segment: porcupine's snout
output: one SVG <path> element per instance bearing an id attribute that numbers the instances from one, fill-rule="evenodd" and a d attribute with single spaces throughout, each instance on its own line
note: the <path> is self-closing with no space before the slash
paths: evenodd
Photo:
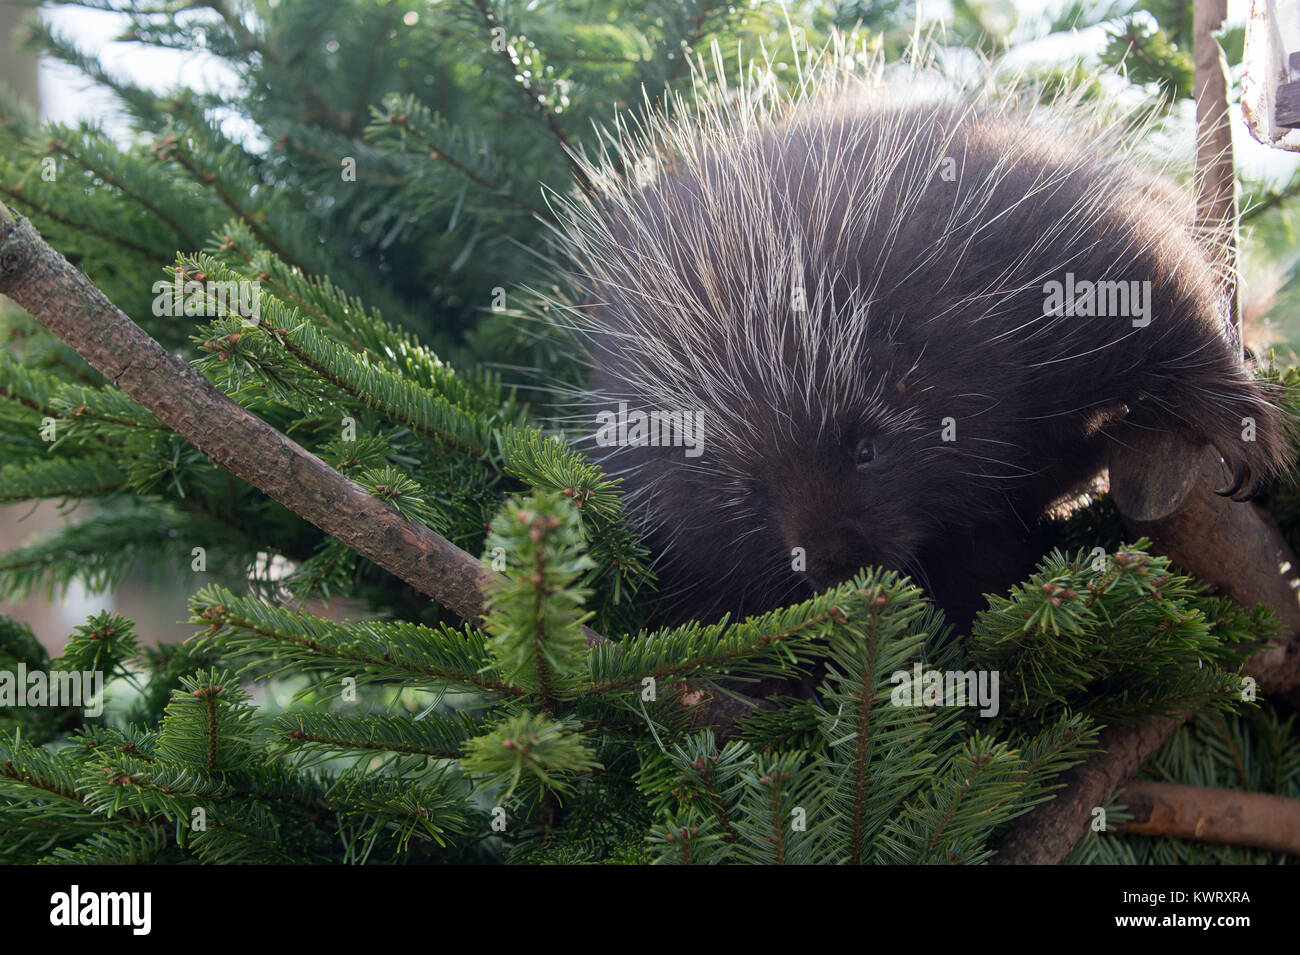
<path id="1" fill-rule="evenodd" d="M 839 583 L 851 577 L 865 565 L 872 563 L 866 548 L 860 541 L 840 535 L 836 540 L 814 542 L 806 550 L 806 577 L 816 590 L 820 591 Z"/>
<path id="2" fill-rule="evenodd" d="M 901 571 L 905 562 L 902 555 L 895 553 L 893 547 L 879 546 L 868 528 L 845 523 L 786 537 L 792 553 L 796 547 L 803 547 L 805 569 L 802 574 L 815 591 L 820 592 L 848 580 L 865 567 L 880 566 Z"/>
<path id="3" fill-rule="evenodd" d="M 884 502 L 863 501 L 862 491 L 851 482 L 819 481 L 816 476 L 809 475 L 780 502 L 778 524 L 784 544 L 791 556 L 791 570 L 802 575 L 818 592 L 847 580 L 864 567 L 878 565 L 899 569 L 905 560 L 897 545 L 899 541 L 883 511 L 889 508 Z"/>

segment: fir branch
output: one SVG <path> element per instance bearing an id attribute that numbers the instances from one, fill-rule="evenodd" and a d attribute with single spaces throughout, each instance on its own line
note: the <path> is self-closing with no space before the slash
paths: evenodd
<path id="1" fill-rule="evenodd" d="M 324 380 L 360 405 L 372 409 L 452 449 L 480 460 L 494 473 L 499 468 L 489 455 L 493 432 L 485 417 L 459 406 L 447 396 L 417 385 L 406 377 L 371 363 L 366 355 L 354 354 L 273 298 L 263 295 L 259 312 L 260 322 L 254 329 L 245 329 L 238 334 L 276 344 L 316 376 L 307 386 L 313 387 L 317 379 Z M 179 273 L 201 280 L 225 284 L 241 281 L 241 276 L 206 256 L 182 256 Z M 464 397 L 469 391 L 450 374 L 440 374 L 437 379 L 455 397 Z M 234 342 L 229 335 L 225 340 L 205 343 L 209 350 L 218 350 L 217 361 L 223 362 Z M 257 367 L 268 378 L 275 371 L 264 364 Z M 294 388 L 277 375 L 274 383 L 287 389 Z M 247 360 L 255 356 L 240 351 Z M 476 412 L 477 400 L 470 407 Z"/>
<path id="2" fill-rule="evenodd" d="M 73 458 L 59 457 L 23 464 L 0 467 L 0 502 L 20 501 L 42 498 L 66 498 L 99 497 L 123 489 L 127 482 L 126 475 L 110 456 L 100 455 Z"/>
<path id="3" fill-rule="evenodd" d="M 500 55 L 513 82 L 534 112 L 542 118 L 551 134 L 558 144 L 575 179 L 587 194 L 593 193 L 593 186 L 577 158 L 577 154 L 551 110 L 542 102 L 536 91 L 527 80 L 516 80 L 521 68 L 510 48 L 508 43 L 500 47 Z M 494 30 L 505 28 L 499 26 L 490 0 L 471 0 L 487 30 L 489 48 L 495 48 Z"/>
<path id="4" fill-rule="evenodd" d="M 41 52 L 64 63 L 83 74 L 93 82 L 113 92 L 133 115 L 144 125 L 154 129 L 161 128 L 166 122 L 156 94 L 118 78 L 107 70 L 97 57 L 86 55 L 61 36 L 56 35 L 48 22 L 36 21 L 37 37 Z"/>
<path id="5" fill-rule="evenodd" d="M 524 499 L 510 498 L 492 523 L 486 548 L 507 558 L 508 580 L 493 590 L 484 626 L 492 636 L 490 650 L 505 679 L 520 682 L 534 692 L 543 715 L 552 712 L 557 697 L 570 693 L 576 685 L 587 643 L 581 625 L 590 615 L 581 608 L 590 593 L 578 585 L 578 578 L 592 565 L 581 544 L 575 508 L 558 495 L 539 492 Z"/>
<path id="6" fill-rule="evenodd" d="M 446 717 L 430 714 L 416 721 L 408 717 L 371 715 L 356 717 L 327 713 L 303 711 L 283 715 L 275 721 L 275 732 L 283 737 L 282 752 L 315 751 L 316 758 L 331 758 L 335 756 L 355 756 L 368 759 L 375 752 L 423 756 L 439 760 L 460 758 L 465 742 L 482 731 L 486 724 L 483 719 L 474 719 L 462 713 L 453 713 Z"/>
<path id="7" fill-rule="evenodd" d="M 338 289 L 327 276 L 310 277 L 288 267 L 267 250 L 254 247 L 255 239 L 240 222 L 222 236 L 222 251 L 233 251 L 253 272 L 253 277 L 268 287 L 277 298 L 315 320 L 336 339 L 369 356 L 373 363 L 387 366 L 391 371 L 413 377 L 418 384 L 436 391 L 454 403 L 488 412 L 508 412 L 508 403 L 496 381 L 485 376 L 470 379 L 456 371 L 410 334 L 385 321 L 377 311 L 366 308 L 363 302 Z M 197 255 L 181 260 L 206 272 L 216 271 L 215 260 L 207 256 Z"/>
<path id="8" fill-rule="evenodd" d="M 470 621 L 479 618 L 483 605 L 482 586 L 495 577 L 482 563 L 430 530 L 406 520 L 398 512 L 216 390 L 195 369 L 166 352 L 40 238 L 27 220 L 18 221 L 0 204 L 0 291 L 8 295 L 109 379 L 211 459 L 411 585 Z"/>
<path id="9" fill-rule="evenodd" d="M 467 804 L 463 778 L 457 773 L 441 772 L 420 784 L 354 772 L 340 776 L 330 788 L 330 805 L 347 805 L 344 817 L 362 820 L 376 837 L 383 830 L 394 830 L 398 851 L 404 851 L 410 840 L 419 835 L 445 847 L 449 835 L 461 835 L 470 830 L 478 815 Z"/>
<path id="10" fill-rule="evenodd" d="M 239 41 L 246 53 L 259 52 L 266 56 L 267 51 L 263 50 L 260 45 L 257 36 L 247 29 L 237 12 L 224 0 L 197 0 L 191 4 L 196 7 L 205 7 L 212 10 L 218 14 L 232 33 Z"/>
<path id="11" fill-rule="evenodd" d="M 22 366 L 7 350 L 0 349 L 0 397 L 4 397 L 41 416 L 58 417 L 57 411 L 52 404 L 52 396 L 62 387 L 63 382 L 55 376 Z"/>
<path id="12" fill-rule="evenodd" d="M 1127 512 L 1132 506 L 1153 504 L 1142 499 L 1169 475 L 1158 466 L 1151 475 L 1128 454 L 1112 452 L 1111 469 L 1112 494 L 1119 490 L 1127 505 L 1117 498 L 1128 528 L 1160 535 L 1163 548 L 1181 564 L 1221 587 L 1226 595 L 1249 607 L 1265 602 L 1283 624 L 1282 639 L 1250 659 L 1245 669 L 1266 691 L 1277 692 L 1293 688 L 1300 677 L 1300 638 L 1291 575 L 1276 572 L 1276 567 L 1295 567 L 1295 558 L 1277 528 L 1261 509 L 1236 506 L 1211 493 L 1220 478 L 1216 454 L 1212 463 L 1202 449 L 1173 444 L 1159 457 L 1165 468 L 1200 469 L 1193 484 L 1169 482 L 1183 490 L 1171 497 L 1166 486 L 1163 499 L 1139 520 Z M 1101 754 L 1063 774 L 1064 790 L 1050 803 L 1019 820 L 1009 830 L 994 861 L 1004 864 L 1058 862 L 1066 857 L 1086 830 L 1093 808 L 1105 805 L 1117 788 L 1146 762 L 1177 731 L 1187 714 L 1171 719 L 1156 719 L 1138 726 L 1108 729 L 1101 735 Z M 1226 527 L 1237 559 L 1225 561 L 1219 545 Z M 1251 554 L 1267 555 L 1260 573 L 1239 572 L 1254 565 Z"/>
<path id="13" fill-rule="evenodd" d="M 129 431 L 169 431 L 159 421 L 133 401 L 120 392 L 115 390 L 77 385 L 64 385 L 52 399 L 52 408 L 70 423 L 91 422 Z"/>
<path id="14" fill-rule="evenodd" d="M 223 184 L 218 173 L 206 173 L 198 168 L 197 161 L 182 148 L 175 136 L 168 136 L 157 145 L 159 159 L 171 159 L 188 172 L 195 182 L 212 190 L 224 205 L 249 228 L 260 241 L 286 263 L 306 273 L 311 271 L 271 235 L 254 214 L 250 213 Z"/>
<path id="15" fill-rule="evenodd" d="M 499 438 L 504 472 L 534 488 L 558 491 L 575 502 L 583 535 L 589 545 L 589 552 L 596 564 L 584 582 L 588 585 L 607 583 L 611 603 L 617 604 L 636 593 L 653 578 L 646 564 L 648 551 L 624 521 L 621 480 L 609 478 L 601 468 L 557 438 L 544 435 L 536 428 L 511 427 L 501 430 Z"/>
<path id="16" fill-rule="evenodd" d="M 361 666 L 370 672 L 356 678 L 420 679 L 436 684 L 452 683 L 515 697 L 524 695 L 524 689 L 499 677 L 491 666 L 482 635 L 469 630 L 458 631 L 445 627 L 437 630 L 413 623 L 370 621 L 341 623 L 268 605 L 254 598 L 238 597 L 220 587 L 206 587 L 191 598 L 192 623 L 208 626 L 209 635 L 200 643 L 238 654 L 273 644 L 279 650 L 277 662 L 282 669 L 294 665 L 337 670 L 339 661 Z"/>
<path id="17" fill-rule="evenodd" d="M 401 377 L 355 360 L 339 347 L 315 334 L 309 325 L 301 324 L 292 331 L 265 319 L 263 326 L 275 341 L 304 366 L 358 402 L 410 427 L 452 449 L 479 459 L 492 466 L 486 441 L 476 436 L 466 436 L 478 423 L 460 412 L 440 395 L 425 393 Z"/>
<path id="18" fill-rule="evenodd" d="M 391 0 L 383 4 L 377 20 L 374 39 L 366 65 L 357 88 L 357 92 L 352 110 L 348 115 L 350 119 L 347 133 L 354 138 L 360 134 L 359 120 L 369 99 L 370 91 L 374 82 L 376 70 L 389 39 L 388 35 L 399 9 Z"/>
<path id="19" fill-rule="evenodd" d="M 198 250 L 202 244 L 175 216 L 143 191 L 128 184 L 122 176 L 109 170 L 102 164 L 69 147 L 65 140 L 55 137 L 49 141 L 49 149 L 67 158 L 88 172 L 115 188 L 124 196 L 148 211 L 166 225 L 192 250 Z"/>
<path id="20" fill-rule="evenodd" d="M 545 793 L 566 794 L 573 791 L 576 777 L 601 768 L 583 734 L 565 722 L 547 715 L 526 712 L 504 719 L 486 733 L 467 741 L 461 764 L 466 773 L 478 778 L 481 788 L 499 793 L 496 798 L 507 799 L 525 779 L 536 782 Z"/>
<path id="21" fill-rule="evenodd" d="M 159 256 L 157 250 L 150 249 L 123 236 L 120 232 L 112 233 L 101 230 L 86 222 L 72 219 L 50 207 L 33 199 L 24 192 L 20 186 L 0 186 L 0 190 L 8 196 L 9 200 L 29 210 L 33 214 L 46 219 L 54 223 L 89 235 L 102 242 L 119 247 L 152 262 L 156 262 Z"/>
<path id="22" fill-rule="evenodd" d="M 86 866 L 141 865 L 150 863 L 172 845 L 167 826 L 158 824 L 151 824 L 135 828 L 106 830 L 94 833 L 86 839 L 71 846 L 58 847 L 40 860 L 40 864 Z"/>
<path id="23" fill-rule="evenodd" d="M 407 112 L 384 113 L 376 109 L 375 114 L 378 120 L 419 141 L 427 151 L 430 159 L 446 164 L 483 190 L 543 219 L 555 219 L 554 215 L 549 209 L 526 201 L 515 195 L 507 188 L 493 183 L 456 158 L 445 145 L 433 139 L 431 135 L 412 122 L 411 117 Z M 367 132 L 373 138 L 382 127 L 372 126 Z M 406 104 L 408 109 L 418 108 L 413 99 Z"/>
<path id="24" fill-rule="evenodd" d="M 43 855 L 55 839 L 82 839 L 88 830 L 125 831 L 148 828 L 149 821 L 129 807 L 109 816 L 95 811 L 96 801 L 90 798 L 85 759 L 93 747 L 86 742 L 80 747 L 64 747 L 56 751 L 34 746 L 20 735 L 0 733 L 0 831 L 5 831 L 5 838 L 0 844 L 0 853 L 9 861 L 33 861 L 28 854 L 33 847 Z M 95 786 L 113 785 L 113 781 L 100 774 Z"/>
<path id="25" fill-rule="evenodd" d="M 1293 800 L 1300 799 L 1300 755 L 1293 744 L 1295 715 L 1280 720 L 1269 704 L 1236 715 L 1200 714 L 1190 721 L 1143 767 L 1141 779 L 1225 792 L 1230 796 L 1267 793 Z M 1070 864 L 1182 864 L 1212 862 L 1226 864 L 1285 864 L 1291 857 L 1277 852 L 1235 847 L 1228 843 L 1207 843 L 1174 838 L 1149 838 L 1137 835 L 1126 836 L 1117 831 L 1129 820 L 1120 798 L 1107 807 L 1108 819 L 1114 822 L 1105 832 L 1089 832 L 1070 853 Z M 1246 754 L 1248 777 L 1243 781 L 1233 751 Z M 1225 746 L 1225 735 L 1233 741 Z"/>
<path id="26" fill-rule="evenodd" d="M 811 658 L 814 643 L 829 635 L 842 617 L 835 604 L 853 584 L 849 583 L 805 602 L 735 623 L 727 621 L 705 626 L 693 624 L 597 645 L 589 649 L 590 683 L 585 689 L 589 694 L 604 695 L 639 687 L 644 679 L 662 680 L 692 676 L 705 677 L 726 674 L 730 679 L 743 675 L 788 675 L 799 662 Z"/>
<path id="27" fill-rule="evenodd" d="M 1082 765 L 1069 769 L 1060 777 L 1061 789 L 1051 802 L 1017 821 L 1002 840 L 992 862 L 1000 864 L 1055 864 L 1066 856 L 1082 834 L 1096 807 L 1106 805 L 1112 794 L 1156 752 L 1181 725 L 1182 720 L 1156 717 L 1143 725 L 1111 728 L 1103 731 L 1098 740 L 1099 754 Z"/>
<path id="28" fill-rule="evenodd" d="M 339 157 L 327 154 L 288 134 L 283 134 L 276 142 L 277 149 L 297 151 L 333 169 L 339 166 Z M 355 169 L 357 176 L 391 186 L 402 187 L 407 185 L 407 181 L 399 177 L 375 171 L 367 166 L 359 163 Z"/>

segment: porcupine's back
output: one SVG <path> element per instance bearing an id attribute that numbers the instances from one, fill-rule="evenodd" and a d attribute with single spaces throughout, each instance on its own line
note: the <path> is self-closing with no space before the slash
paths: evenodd
<path id="1" fill-rule="evenodd" d="M 959 618 L 969 617 L 982 590 L 1006 586 L 1023 576 L 1035 520 L 1047 504 L 1096 474 L 1107 434 L 1125 416 L 1126 426 L 1180 428 L 1216 445 L 1246 487 L 1281 470 L 1288 456 L 1280 415 L 1246 373 L 1224 328 L 1221 284 L 1189 230 L 1179 196 L 1098 135 L 995 105 L 898 105 L 845 94 L 772 111 L 718 111 L 658 130 L 660 141 L 621 157 L 636 176 L 654 155 L 658 166 L 638 184 L 616 182 L 599 200 L 574 207 L 565 228 L 570 261 L 588 302 L 582 332 L 595 368 L 590 410 L 699 414 L 704 426 L 701 454 L 689 457 L 682 447 L 614 446 L 592 448 L 609 471 L 625 478 L 633 513 L 646 527 L 665 595 L 681 618 L 768 609 L 844 579 L 863 565 L 881 564 L 912 572 Z M 1050 282 L 1149 282 L 1149 314 L 1108 316 L 1044 315 Z M 1242 418 L 1256 422 L 1256 441 L 1242 441 Z M 1016 537 L 1028 550 L 1001 546 Z"/>

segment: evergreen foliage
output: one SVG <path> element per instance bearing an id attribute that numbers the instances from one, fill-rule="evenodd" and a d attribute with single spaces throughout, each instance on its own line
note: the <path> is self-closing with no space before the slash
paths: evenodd
<path id="1" fill-rule="evenodd" d="M 806 602 L 745 620 L 649 627 L 653 575 L 645 548 L 624 519 L 621 485 L 545 425 L 557 412 L 526 382 L 571 383 L 583 374 L 563 341 L 529 315 L 528 287 L 563 297 L 540 249 L 550 217 L 545 191 L 583 188 L 568 150 L 602 148 L 596 125 L 664 106 L 663 90 L 690 91 L 689 58 L 714 41 L 726 72 L 763 46 L 780 81 L 835 28 L 861 27 L 853 53 L 896 58 L 912 33 L 913 3 L 809 3 L 781 4 L 672 0 L 357 2 L 218 0 L 200 5 L 84 0 L 77 6 L 125 12 L 132 42 L 218 57 L 239 81 L 229 97 L 183 90 L 157 95 L 115 76 L 45 26 L 30 41 L 114 92 L 131 119 L 131 135 L 38 123 L 0 100 L 0 199 L 26 215 L 123 310 L 221 390 L 416 523 L 425 524 L 505 575 L 482 626 L 469 625 L 212 463 L 20 313 L 0 312 L 0 501 L 87 499 L 75 522 L 0 554 L 0 597 L 56 593 L 75 581 L 100 594 L 140 567 L 190 570 L 193 638 L 183 646 L 142 647 L 131 623 L 107 611 L 91 616 L 53 660 L 23 624 L 0 616 L 0 672 L 97 670 L 109 681 L 102 717 L 73 706 L 0 706 L 0 860 L 43 863 L 346 862 L 983 863 L 1009 822 L 1052 796 L 1061 771 L 1089 755 L 1102 728 L 1158 713 L 1203 712 L 1149 764 L 1163 778 L 1297 796 L 1293 717 L 1246 701 L 1240 665 L 1274 627 L 1268 613 L 1213 597 L 1138 540 L 1126 544 L 1104 499 L 1074 515 L 1032 578 L 991 602 L 968 634 L 956 634 L 906 577 L 872 568 Z M 1102 23 L 1115 33 L 1101 61 L 1125 68 L 1129 81 L 1175 98 L 1190 93 L 1188 3 L 1057 11 L 1045 33 Z M 1262 861 L 1270 855 L 1127 837 L 1081 842 L 1074 861 Z M 953 42 L 998 60 L 1016 41 L 1011 5 L 956 3 Z M 722 736 L 708 705 L 760 687 L 783 686 Z M 996 714 L 951 688 L 995 670 L 1002 680 Z M 1270 504 L 1292 535 L 1300 508 L 1293 488 L 1274 488 Z M 1300 421 L 1300 372 L 1276 375 Z M 212 291 L 253 289 L 236 310 Z"/>

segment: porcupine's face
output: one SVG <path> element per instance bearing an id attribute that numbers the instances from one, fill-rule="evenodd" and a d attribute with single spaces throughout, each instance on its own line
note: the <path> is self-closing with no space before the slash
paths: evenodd
<path id="1" fill-rule="evenodd" d="M 951 283 L 955 261 L 935 257 L 937 233 L 950 218 L 947 206 L 923 203 L 956 116 L 868 120 L 851 113 L 825 123 L 814 110 L 759 135 L 733 136 L 733 129 L 671 132 L 672 158 L 646 186 L 628 184 L 574 209 L 564 237 L 584 303 L 575 318 L 596 375 L 591 389 L 598 414 L 684 415 L 703 424 L 697 453 L 631 441 L 633 421 L 594 450 L 608 472 L 624 479 L 629 509 L 642 522 L 671 617 L 705 619 L 770 610 L 842 581 L 864 566 L 880 565 L 910 574 L 925 587 L 928 559 L 975 518 L 1005 504 L 1002 489 L 1024 471 L 1004 426 L 1017 412 L 1004 400 L 1016 385 L 1005 358 L 982 346 L 978 323 L 958 320 L 981 287 L 964 290 Z M 961 421 L 961 442 L 940 435 L 943 421 Z M 962 266 L 971 258 L 964 245 L 953 257 Z"/>
<path id="2" fill-rule="evenodd" d="M 656 555 L 661 593 L 674 619 L 715 619 L 723 614 L 746 615 L 779 607 L 844 581 L 865 566 L 881 565 L 925 580 L 917 556 L 941 539 L 954 520 L 952 487 L 961 483 L 960 462 L 945 447 L 932 423 L 953 405 L 932 388 L 909 394 L 906 382 L 926 383 L 925 368 L 899 356 L 899 347 L 884 346 L 885 357 L 860 364 L 861 388 L 839 391 L 840 399 L 796 389 L 765 386 L 758 371 L 742 372 L 728 389 L 706 389 L 687 382 L 673 403 L 623 392 L 634 371 L 616 371 L 604 381 L 610 408 L 627 399 L 630 411 L 678 408 L 704 424 L 697 455 L 678 447 L 620 447 L 603 460 L 608 471 L 623 477 L 632 509 L 646 525 L 648 542 Z"/>
<path id="3" fill-rule="evenodd" d="M 799 440 L 774 434 L 771 453 L 760 458 L 736 462 L 736 470 L 748 470 L 749 476 L 724 489 L 741 497 L 736 509 L 748 515 L 755 543 L 766 552 L 752 563 L 753 568 L 771 566 L 770 582 L 742 595 L 740 603 L 760 610 L 779 603 L 782 586 L 792 593 L 819 591 L 848 579 L 864 566 L 879 565 L 906 571 L 931 533 L 924 516 L 916 511 L 917 481 L 908 481 L 909 468 L 905 459 L 907 441 L 878 424 L 865 409 L 863 414 L 843 417 L 821 434 L 810 421 Z M 736 553 L 728 562 L 742 581 L 748 577 L 745 540 L 740 539 L 730 548 L 720 540 L 721 550 Z M 902 492 L 910 483 L 911 493 Z"/>

